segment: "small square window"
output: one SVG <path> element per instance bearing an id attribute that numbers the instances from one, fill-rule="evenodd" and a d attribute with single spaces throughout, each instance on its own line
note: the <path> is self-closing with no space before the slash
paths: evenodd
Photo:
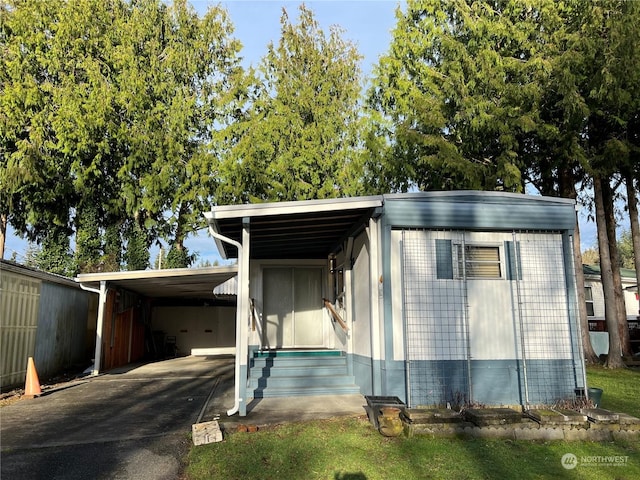
<path id="1" fill-rule="evenodd" d="M 502 278 L 502 269 L 500 251 L 500 246 L 470 245 L 464 245 L 464 252 L 461 244 L 455 245 L 456 258 L 454 262 L 454 266 L 456 270 L 456 278 L 489 278 L 498 279 Z"/>

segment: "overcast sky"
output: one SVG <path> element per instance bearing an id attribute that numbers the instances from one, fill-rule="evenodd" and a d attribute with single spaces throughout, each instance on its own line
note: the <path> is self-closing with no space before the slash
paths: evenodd
<path id="1" fill-rule="evenodd" d="M 405 3 L 394 0 L 369 0 L 357 1 L 318 0 L 304 2 L 313 12 L 322 29 L 327 33 L 331 25 L 342 26 L 344 38 L 355 43 L 363 57 L 362 66 L 363 74 L 368 77 L 379 56 L 387 52 L 391 37 L 390 33 L 395 24 L 395 11 L 398 5 Z M 279 39 L 282 8 L 286 9 L 292 22 L 297 22 L 299 1 L 245 0 L 233 0 L 220 2 L 228 11 L 235 28 L 234 36 L 243 44 L 242 56 L 245 66 L 257 66 L 264 55 L 270 42 L 277 43 Z M 204 231 L 197 236 L 188 239 L 186 245 L 190 252 L 198 252 L 200 260 L 220 260 L 213 240 Z M 594 223 L 587 221 L 586 213 L 580 213 L 583 249 L 593 246 L 596 240 Z M 14 235 L 9 228 L 6 247 L 5 258 L 11 258 L 12 252 L 16 251 L 21 256 L 25 254 L 27 243 Z M 196 0 L 191 2 L 198 12 L 204 13 L 208 6 L 219 2 L 202 1 Z M 157 254 L 157 248 L 153 249 L 151 259 L 152 264 Z M 628 228 L 628 214 L 622 223 Z"/>

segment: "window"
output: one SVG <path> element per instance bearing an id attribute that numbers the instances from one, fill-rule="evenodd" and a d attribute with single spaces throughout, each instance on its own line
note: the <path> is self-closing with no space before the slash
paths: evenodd
<path id="1" fill-rule="evenodd" d="M 499 246 L 467 245 L 464 246 L 464 256 L 463 253 L 463 246 L 456 243 L 455 248 L 456 257 L 454 263 L 456 278 L 462 278 L 466 275 L 467 278 L 493 278 L 498 279 L 502 278 L 502 267 Z"/>
<path id="2" fill-rule="evenodd" d="M 590 287 L 585 287 L 585 299 L 587 314 L 587 316 L 595 316 L 594 311 L 594 306 L 592 292 L 592 287 L 588 286 Z"/>

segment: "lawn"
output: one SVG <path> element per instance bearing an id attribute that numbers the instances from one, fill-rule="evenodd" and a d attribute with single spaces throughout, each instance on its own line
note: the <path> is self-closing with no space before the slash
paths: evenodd
<path id="1" fill-rule="evenodd" d="M 544 479 L 548 478 L 613 479 L 640 479 L 640 441 L 615 443 L 571 442 L 536 442 L 493 440 L 432 439 L 424 437 L 386 439 L 372 428 L 365 417 L 327 420 L 283 425 L 251 433 L 238 433 L 228 436 L 224 442 L 192 448 L 188 459 L 187 478 L 191 480 L 212 479 L 329 479 L 338 480 L 411 479 Z M 588 373 L 589 384 L 604 389 L 602 407 L 640 416 L 640 370 L 613 371 L 593 367 Z M 601 463 L 586 465 L 582 457 L 609 456 L 629 457 L 622 465 L 612 466 Z M 562 466 L 561 458 L 568 453 L 575 454 L 579 462 L 578 467 L 569 471 Z"/>

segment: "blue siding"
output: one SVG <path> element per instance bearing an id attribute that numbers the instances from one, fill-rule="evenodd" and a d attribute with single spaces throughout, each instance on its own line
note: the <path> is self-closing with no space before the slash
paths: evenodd
<path id="1" fill-rule="evenodd" d="M 510 360 L 471 360 L 471 397 L 467 389 L 466 361 L 411 361 L 411 384 L 415 381 L 414 374 L 420 373 L 420 396 L 414 391 L 410 401 L 412 406 L 423 405 L 443 405 L 449 402 L 453 405 L 460 399 L 488 405 L 516 405 L 525 403 L 525 390 L 521 362 L 515 359 Z M 575 389 L 580 385 L 576 381 L 575 369 L 572 360 L 527 360 L 528 393 L 530 404 L 552 404 L 558 400 L 572 398 L 575 394 Z"/>
<path id="2" fill-rule="evenodd" d="M 349 354 L 348 356 L 353 366 L 353 374 L 355 378 L 355 382 L 360 388 L 361 394 L 366 395 L 373 395 L 373 387 L 372 372 L 373 368 L 372 361 L 370 357 L 354 354 Z"/>
<path id="3" fill-rule="evenodd" d="M 570 200 L 528 195 L 508 194 L 492 192 L 434 192 L 411 195 L 395 196 L 385 196 L 384 212 L 385 224 L 397 227 L 464 229 L 487 230 L 573 230 L 575 226 L 575 206 Z"/>

